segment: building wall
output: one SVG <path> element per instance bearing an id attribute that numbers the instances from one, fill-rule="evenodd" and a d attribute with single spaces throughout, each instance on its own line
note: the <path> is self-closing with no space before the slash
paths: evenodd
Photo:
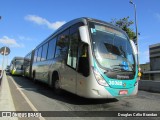
<path id="1" fill-rule="evenodd" d="M 150 71 L 150 63 L 145 63 L 147 64 L 140 64 L 141 72 L 142 74 L 141 79 L 144 80 L 150 80 L 150 78 L 149 74 L 145 74 L 146 71 Z"/>
<path id="2" fill-rule="evenodd" d="M 160 81 L 160 43 L 152 45 L 149 46 L 150 63 L 150 70 L 148 71 L 144 71 L 143 78 L 143 79 Z"/>
<path id="3" fill-rule="evenodd" d="M 150 63 L 145 63 L 147 64 L 140 64 L 141 72 L 148 71 L 150 71 Z"/>
<path id="4" fill-rule="evenodd" d="M 158 74 L 153 74 L 153 80 L 160 81 L 160 73 Z"/>
<path id="5" fill-rule="evenodd" d="M 149 46 L 150 56 L 150 63 L 151 71 L 153 71 L 160 70 L 160 43 L 158 44 L 151 45 Z"/>
<path id="6" fill-rule="evenodd" d="M 152 71 L 160 70 L 160 57 L 153 57 L 155 58 L 150 58 L 151 68 Z"/>

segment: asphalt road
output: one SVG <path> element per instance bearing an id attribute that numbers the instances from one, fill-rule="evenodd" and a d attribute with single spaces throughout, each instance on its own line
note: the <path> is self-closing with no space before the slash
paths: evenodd
<path id="1" fill-rule="evenodd" d="M 132 97 L 128 97 L 116 99 L 102 99 L 98 100 L 94 99 L 88 99 L 77 96 L 72 94 L 65 91 L 63 91 L 61 95 L 58 95 L 54 94 L 53 90 L 46 85 L 39 83 L 35 84 L 30 80 L 26 78 L 17 76 L 7 76 L 9 83 L 10 88 L 14 103 L 15 106 L 17 111 L 70 111 L 86 111 L 84 112 L 91 111 L 138 111 L 160 111 L 160 94 L 158 93 L 152 93 L 144 91 L 139 91 L 137 96 Z M 94 117 L 91 115 L 92 117 L 54 117 L 54 119 L 54 120 L 58 120 L 65 119 L 63 120 L 83 119 L 87 120 L 91 119 L 95 120 L 122 119 L 120 120 L 128 119 L 153 120 L 157 119 L 158 120 L 158 118 L 154 117 L 134 117 L 130 118 L 124 117 Z M 52 120 L 53 118 L 49 117 L 45 117 L 41 120 L 47 119 L 45 120 Z M 71 114 L 72 115 L 73 114 L 68 112 L 67 114 Z M 25 118 L 21 118 L 19 119 L 23 119 Z M 82 113 L 85 114 L 87 113 Z M 92 113 L 95 114 L 97 113 Z"/>

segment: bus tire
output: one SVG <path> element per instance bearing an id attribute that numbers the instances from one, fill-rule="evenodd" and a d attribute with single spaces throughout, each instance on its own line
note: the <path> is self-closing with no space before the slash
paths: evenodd
<path id="1" fill-rule="evenodd" d="M 52 76 L 52 86 L 54 90 L 54 91 L 56 94 L 60 94 L 61 93 L 61 89 L 60 84 L 59 77 L 57 72 L 54 72 Z"/>

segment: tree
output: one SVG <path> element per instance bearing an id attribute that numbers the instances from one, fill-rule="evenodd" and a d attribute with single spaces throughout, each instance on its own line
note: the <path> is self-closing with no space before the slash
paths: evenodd
<path id="1" fill-rule="evenodd" d="M 119 27 L 126 32 L 131 40 L 133 40 L 137 37 L 136 36 L 135 32 L 129 27 L 133 24 L 135 23 L 131 20 L 129 20 L 129 15 L 128 17 L 124 17 L 124 18 L 118 20 L 116 19 L 112 19 L 111 22 L 112 24 Z"/>

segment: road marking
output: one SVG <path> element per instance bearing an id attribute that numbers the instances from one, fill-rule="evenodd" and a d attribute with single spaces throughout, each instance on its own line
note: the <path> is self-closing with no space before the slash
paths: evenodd
<path id="1" fill-rule="evenodd" d="M 35 91 L 39 89 L 35 88 L 23 88 L 20 87 L 16 89 L 24 90 L 28 90 Z"/>
<path id="2" fill-rule="evenodd" d="M 27 97 L 21 90 L 21 88 L 20 90 L 17 84 L 13 79 L 14 78 L 10 77 L 15 86 L 16 86 L 17 90 L 19 90 L 19 91 L 29 105 L 33 111 L 38 111 Z M 45 118 L 43 117 L 39 117 L 40 120 L 45 120 Z"/>

